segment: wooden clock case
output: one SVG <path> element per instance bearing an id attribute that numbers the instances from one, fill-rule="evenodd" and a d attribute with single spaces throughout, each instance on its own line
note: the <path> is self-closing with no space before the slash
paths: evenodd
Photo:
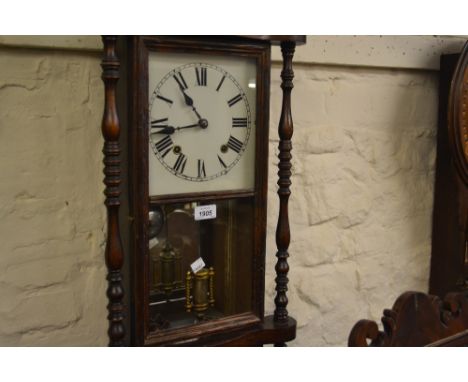
<path id="1" fill-rule="evenodd" d="M 260 345 L 271 343 L 280 346 L 295 338 L 296 324 L 286 310 L 287 273 L 289 269 L 287 263 L 289 240 L 288 208 L 291 140 L 293 130 L 290 103 L 293 76 L 292 59 L 296 43 L 305 43 L 304 36 L 273 36 L 211 37 L 104 36 L 103 80 L 105 85 L 105 106 L 102 129 L 104 137 L 106 204 L 108 211 L 108 237 L 106 249 L 106 263 L 108 267 L 109 337 L 111 346 L 206 345 Z M 256 159 L 255 186 L 253 190 L 229 191 L 198 194 L 175 194 L 156 197 L 148 195 L 148 55 L 150 51 L 233 55 L 252 58 L 257 62 Z M 149 207 L 167 203 L 196 201 L 203 202 L 250 198 L 254 204 L 253 221 L 253 254 L 249 281 L 252 289 L 250 311 L 178 329 L 149 331 L 149 276 L 148 217 Z M 281 44 L 283 55 L 283 107 L 279 126 L 280 142 L 279 184 L 280 210 L 277 233 L 278 250 L 276 307 L 275 315 L 264 317 L 264 295 L 268 152 L 270 73 L 270 48 L 272 43 Z"/>

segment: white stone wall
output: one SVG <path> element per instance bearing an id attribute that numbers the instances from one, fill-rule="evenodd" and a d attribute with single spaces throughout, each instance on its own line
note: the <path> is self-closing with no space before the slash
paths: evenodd
<path id="1" fill-rule="evenodd" d="M 351 327 L 360 318 L 380 319 L 383 308 L 390 307 L 397 296 L 405 290 L 427 290 L 429 271 L 437 108 L 437 72 L 410 72 L 402 70 L 370 69 L 300 65 L 296 67 L 295 87 L 293 91 L 295 132 L 293 138 L 293 170 L 290 215 L 292 238 L 290 249 L 290 313 L 298 319 L 299 330 L 295 345 L 345 345 Z M 274 295 L 273 254 L 275 250 L 274 236 L 277 208 L 274 166 L 271 166 L 270 181 L 268 237 L 269 271 L 267 300 L 271 301 Z M 279 67 L 274 67 L 273 72 L 272 120 L 277 122 L 280 111 Z M 276 134 L 272 125 L 271 164 L 276 163 Z"/>
<path id="2" fill-rule="evenodd" d="M 103 101 L 98 54 L 12 49 L 1 49 L 0 54 L 0 259 L 0 345 L 105 345 L 107 328 L 106 315 L 104 248 L 105 210 L 103 206 L 101 121 Z"/>
<path id="3" fill-rule="evenodd" d="M 292 344 L 302 346 L 345 345 L 351 326 L 360 318 L 380 319 L 382 309 L 390 306 L 399 293 L 407 289 L 426 290 L 429 270 L 438 84 L 433 56 L 459 47 L 463 39 L 425 36 L 407 38 L 383 37 L 365 42 L 366 38 L 324 36 L 309 38 L 308 46 L 298 49 L 293 105 L 294 118 L 292 195 L 290 201 L 291 240 L 289 310 L 299 323 L 298 338 Z M 103 96 L 100 74 L 99 39 L 95 36 L 55 38 L 0 37 L 0 294 L 0 345 L 105 345 L 107 341 L 104 250 L 105 213 L 102 191 L 102 140 L 100 130 Z M 267 251 L 267 311 L 271 312 L 274 294 L 275 230 L 277 215 L 276 174 L 277 126 L 280 110 L 279 65 L 275 64 L 272 70 L 270 176 Z"/>

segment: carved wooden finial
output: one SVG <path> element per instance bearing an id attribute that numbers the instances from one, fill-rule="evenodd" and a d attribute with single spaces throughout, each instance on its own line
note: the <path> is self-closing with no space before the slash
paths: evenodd
<path id="1" fill-rule="evenodd" d="M 108 312 L 109 328 L 108 332 L 109 340 L 109 346 L 124 346 L 125 329 L 123 324 L 124 314 L 123 302 L 124 292 L 122 281 L 123 252 L 120 235 L 119 224 L 120 188 L 120 153 L 119 140 L 120 128 L 116 105 L 116 85 L 119 78 L 119 70 L 120 64 L 116 54 L 117 36 L 103 36 L 104 54 L 101 65 L 102 69 L 102 78 L 105 88 L 105 103 L 102 124 L 102 133 L 105 141 L 103 150 L 104 156 L 104 164 L 105 204 L 107 208 L 107 239 L 105 253 L 105 259 L 108 270 L 107 278 L 108 282 L 107 296 L 109 301 L 107 308 Z"/>
<path id="2" fill-rule="evenodd" d="M 276 277 L 276 290 L 274 318 L 276 323 L 288 323 L 288 312 L 286 308 L 288 301 L 286 294 L 287 290 L 289 266 L 287 260 L 289 256 L 288 249 L 290 242 L 290 232 L 288 212 L 288 200 L 290 195 L 291 159 L 291 153 L 292 147 L 291 140 L 293 133 L 293 125 L 291 109 L 291 93 L 293 86 L 293 82 L 294 74 L 292 68 L 292 61 L 295 49 L 295 41 L 282 41 L 281 46 L 283 58 L 283 69 L 281 73 L 282 82 L 281 87 L 283 91 L 282 110 L 278 130 L 280 139 L 279 146 L 279 169 L 278 173 L 279 179 L 277 183 L 279 187 L 278 192 L 280 203 L 279 214 L 276 235 L 277 252 Z"/>

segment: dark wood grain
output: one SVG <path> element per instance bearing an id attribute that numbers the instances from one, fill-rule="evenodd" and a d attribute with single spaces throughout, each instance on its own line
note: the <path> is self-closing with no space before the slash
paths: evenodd
<path id="1" fill-rule="evenodd" d="M 283 42 L 287 42 L 288 41 L 297 43 L 295 44 L 297 45 L 301 45 L 306 43 L 306 36 L 304 35 L 246 35 L 242 37 L 245 37 L 253 39 L 265 40 L 269 41 L 273 44 L 275 45 L 279 45 Z"/>
<path id="2" fill-rule="evenodd" d="M 104 164 L 105 204 L 107 208 L 107 239 L 105 253 L 105 259 L 108 270 L 108 284 L 107 295 L 109 302 L 107 307 L 108 311 L 109 328 L 108 333 L 110 346 L 120 346 L 124 345 L 125 329 L 123 322 L 124 314 L 123 298 L 124 294 L 121 271 L 123 264 L 124 256 L 120 237 L 119 222 L 120 191 L 119 186 L 121 181 L 120 176 L 120 150 L 119 141 L 120 127 L 116 104 L 116 85 L 119 78 L 119 60 L 116 55 L 116 48 L 117 36 L 103 36 L 104 54 L 101 65 L 103 70 L 102 77 L 105 88 L 105 103 L 102 124 L 102 133 L 105 141 L 103 150 L 104 156 Z"/>
<path id="3" fill-rule="evenodd" d="M 258 321 L 263 318 L 264 300 L 264 273 L 265 255 L 268 134 L 270 48 L 268 42 L 231 39 L 227 42 L 218 37 L 201 38 L 190 36 L 185 37 L 149 36 L 126 37 L 129 53 L 127 59 L 127 65 L 129 69 L 128 82 L 129 93 L 135 95 L 128 100 L 129 117 L 128 128 L 129 132 L 130 212 L 132 219 L 131 231 L 133 260 L 132 275 L 133 282 L 132 315 L 133 326 L 132 341 L 133 345 L 158 345 L 183 341 L 200 330 L 197 325 L 190 329 L 170 331 L 155 336 L 149 329 L 149 312 L 148 308 L 149 292 L 148 284 L 149 264 L 147 226 L 148 205 L 193 201 L 213 201 L 237 198 L 251 198 L 255 206 L 254 219 L 252 270 L 251 281 L 252 285 L 251 310 Z M 242 191 L 229 191 L 201 194 L 172 195 L 155 197 L 148 194 L 148 74 L 147 64 L 149 52 L 170 52 L 201 53 L 213 55 L 228 55 L 255 59 L 258 66 L 257 76 L 256 155 L 255 189 Z M 250 327 L 251 322 L 242 320 L 222 320 L 218 322 L 208 322 L 203 324 L 203 335 L 197 337 L 196 343 L 206 343 L 206 339 L 217 333 L 229 333 L 234 322 L 238 329 Z"/>
<path id="4" fill-rule="evenodd" d="M 468 272 L 467 251 L 468 199 L 468 187 L 463 179 L 464 175 L 463 168 L 461 161 L 464 155 L 462 146 L 457 141 L 462 135 L 460 131 L 463 122 L 459 112 L 467 101 L 463 96 L 463 85 L 466 81 L 464 73 L 468 73 L 468 45 L 464 48 L 465 58 L 459 55 L 443 55 L 441 58 L 439 88 L 439 110 L 436 169 L 434 199 L 431 264 L 429 288 L 429 293 L 442 297 L 448 292 L 465 290 L 467 286 Z M 458 107 L 454 104 L 458 99 Z"/>
<path id="5" fill-rule="evenodd" d="M 289 196 L 290 158 L 292 127 L 291 107 L 292 71 L 291 64 L 295 43 L 303 41 L 296 36 L 275 40 L 282 43 L 286 62 L 283 77 L 283 112 L 280 124 L 280 195 L 282 199 L 278 235 L 282 247 L 278 269 L 280 275 L 278 304 L 279 310 L 277 315 L 264 318 L 266 216 L 267 194 L 270 74 L 271 59 L 270 47 L 271 41 L 263 36 L 251 38 L 234 36 L 122 36 L 119 41 L 120 47 L 125 56 L 120 58 L 123 67 L 118 103 L 126 118 L 122 122 L 125 141 L 121 142 L 125 149 L 124 158 L 128 157 L 123 178 L 127 181 L 128 191 L 125 196 L 125 215 L 121 220 L 125 227 L 125 244 L 130 254 L 127 266 L 131 281 L 130 286 L 131 292 L 128 300 L 130 316 L 130 344 L 138 346 L 198 346 L 205 345 L 254 346 L 270 343 L 281 345 L 296 337 L 296 323 L 286 312 L 287 269 L 287 248 L 289 244 L 289 226 L 287 214 L 287 200 Z M 148 56 L 150 52 L 161 53 L 188 53 L 238 57 L 255 60 L 257 67 L 257 89 L 255 153 L 255 185 L 253 189 L 194 194 L 158 196 L 149 195 L 148 188 Z M 244 227 L 253 227 L 251 234 L 233 248 L 243 253 L 243 260 L 236 266 L 242 268 L 252 291 L 247 302 L 250 311 L 196 324 L 189 327 L 150 331 L 150 262 L 148 244 L 148 212 L 150 207 L 172 203 L 222 201 L 233 199 L 253 203 L 253 220 Z M 247 247 L 253 256 L 244 254 Z"/>
<path id="6" fill-rule="evenodd" d="M 295 49 L 295 41 L 286 41 L 281 43 L 281 47 L 283 58 L 283 69 L 281 73 L 283 95 L 281 115 L 278 129 L 278 133 L 280 138 L 279 145 L 279 152 L 278 191 L 280 206 L 276 233 L 277 255 L 277 263 L 275 267 L 276 273 L 276 290 L 274 318 L 275 322 L 280 323 L 288 323 L 288 313 L 287 309 L 288 299 L 286 294 L 287 290 L 289 265 L 287 260 L 289 256 L 288 249 L 290 242 L 290 231 L 288 209 L 288 202 L 290 194 L 291 176 L 291 161 L 292 157 L 291 153 L 292 147 L 291 139 L 293 134 L 293 124 L 291 110 L 291 93 L 293 86 L 293 81 L 294 75 L 292 67 L 292 61 Z M 278 346 L 284 344 L 279 342 Z"/>
<path id="7" fill-rule="evenodd" d="M 459 59 L 451 83 L 448 110 L 448 132 L 452 158 L 456 168 L 458 196 L 457 200 L 458 204 L 458 231 L 461 238 L 461 244 L 458 252 L 461 256 L 463 265 L 464 289 L 468 288 L 468 42 L 466 42 Z"/>
<path id="8" fill-rule="evenodd" d="M 156 196 L 150 196 L 150 203 L 153 205 L 176 203 L 190 202 L 195 200 L 199 201 L 220 200 L 230 199 L 237 198 L 247 198 L 255 196 L 255 190 L 228 190 L 226 191 L 221 191 L 201 193 L 173 194 L 164 195 Z"/>
<path id="9" fill-rule="evenodd" d="M 426 346 L 456 335 L 468 329 L 468 294 L 464 292 L 448 294 L 443 301 L 439 297 L 418 292 L 406 292 L 397 299 L 392 308 L 384 310 L 382 319 L 383 331 L 379 331 L 377 322 L 368 320 L 361 320 L 355 324 L 349 336 L 348 346 Z M 468 337 L 458 335 L 449 342 L 453 345 L 464 346 L 468 345 Z M 447 344 L 447 340 L 439 342 L 439 346 Z"/>
<path id="10" fill-rule="evenodd" d="M 459 212 L 460 208 L 459 197 L 460 190 L 457 183 L 457 176 L 451 154 L 451 147 L 449 143 L 447 107 L 451 82 L 459 56 L 458 54 L 441 56 L 439 83 L 439 107 L 437 141 L 437 149 L 433 215 L 431 261 L 429 285 L 429 293 L 442 297 L 449 292 L 460 290 L 465 284 L 463 268 L 464 264 L 465 245 L 464 236 L 459 227 Z"/>
<path id="11" fill-rule="evenodd" d="M 234 347 L 235 346 L 262 346 L 266 344 L 284 344 L 295 339 L 296 337 L 296 321 L 292 318 L 288 316 L 288 321 L 279 326 L 275 321 L 273 316 L 267 316 L 260 325 L 248 330 L 238 333 L 233 333 L 229 339 L 225 339 L 218 344 L 214 341 L 214 345 Z"/>
<path id="12" fill-rule="evenodd" d="M 453 158 L 460 177 L 466 187 L 468 187 L 468 41 L 462 50 L 456 67 L 454 73 L 451 85 L 448 110 L 448 130 Z"/>

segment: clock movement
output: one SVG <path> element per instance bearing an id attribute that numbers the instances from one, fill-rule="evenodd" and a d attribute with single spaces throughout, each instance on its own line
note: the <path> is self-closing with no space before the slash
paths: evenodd
<path id="1" fill-rule="evenodd" d="M 105 85 L 105 107 L 103 121 L 106 207 L 108 211 L 108 236 L 106 250 L 106 263 L 108 268 L 109 328 L 110 345 L 156 346 L 161 345 L 261 345 L 269 343 L 280 346 L 295 338 L 296 323 L 287 313 L 288 253 L 289 240 L 288 205 L 290 179 L 291 139 L 293 130 L 290 100 L 293 80 L 292 59 L 296 43 L 306 42 L 304 36 L 176 36 L 104 36 L 103 80 Z M 279 130 L 279 179 L 280 215 L 278 220 L 275 313 L 271 316 L 264 316 L 265 259 L 271 47 L 273 43 L 281 44 L 283 55 L 282 87 L 283 104 Z"/>

